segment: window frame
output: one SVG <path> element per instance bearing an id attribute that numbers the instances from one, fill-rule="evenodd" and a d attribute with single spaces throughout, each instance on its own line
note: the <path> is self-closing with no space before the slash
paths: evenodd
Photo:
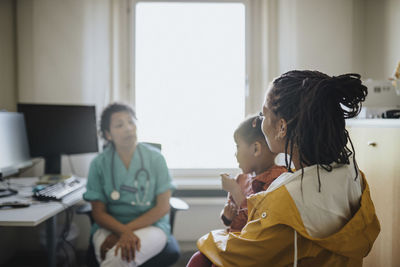
<path id="1" fill-rule="evenodd" d="M 250 52 L 252 47 L 255 43 L 259 42 L 264 38 L 253 31 L 251 25 L 256 25 L 263 20 L 262 16 L 254 16 L 255 10 L 259 9 L 254 0 L 198 0 L 194 1 L 188 0 L 175 0 L 171 1 L 165 0 L 128 0 L 128 18 L 124 21 L 127 21 L 126 32 L 127 40 L 126 51 L 128 55 L 129 61 L 127 65 L 128 73 L 128 83 L 126 95 L 131 103 L 135 104 L 135 23 L 136 5 L 139 3 L 152 2 L 189 3 L 242 3 L 245 8 L 245 95 L 245 117 L 259 112 L 261 106 L 254 105 L 259 101 L 260 96 L 264 96 L 265 84 L 260 84 L 254 75 L 258 74 L 249 75 L 249 70 L 256 69 L 261 63 L 256 60 L 257 56 Z M 234 175 L 241 172 L 239 168 L 204 168 L 200 169 L 196 168 L 170 168 L 171 175 L 175 178 L 215 178 L 220 173 L 229 173 Z M 250 90 L 250 84 L 252 84 L 254 90 Z"/>

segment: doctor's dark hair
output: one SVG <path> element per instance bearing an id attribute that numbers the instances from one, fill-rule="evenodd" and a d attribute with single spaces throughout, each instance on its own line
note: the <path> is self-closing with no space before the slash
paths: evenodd
<path id="1" fill-rule="evenodd" d="M 261 125 L 262 121 L 258 115 L 254 115 L 247 118 L 243 121 L 241 122 L 237 128 L 234 133 L 234 138 L 235 140 L 239 137 L 249 145 L 257 141 L 261 141 L 261 142 L 266 144 L 266 142 L 264 134 L 263 134 Z"/>
<path id="2" fill-rule="evenodd" d="M 335 162 L 339 164 L 349 164 L 349 158 L 353 153 L 353 160 L 356 172 L 355 180 L 359 176 L 355 159 L 355 151 L 347 130 L 345 128 L 345 119 L 357 116 L 367 95 L 367 87 L 362 85 L 359 74 L 346 74 L 332 77 L 317 71 L 304 71 L 294 70 L 286 73 L 275 79 L 268 94 L 267 107 L 277 116 L 285 119 L 287 123 L 287 135 L 285 146 L 285 162 L 288 169 L 291 164 L 291 160 L 293 152 L 293 146 L 297 146 L 302 173 L 304 173 L 303 167 L 317 164 L 319 187 L 320 192 L 321 186 L 319 174 L 319 166 L 328 171 L 332 170 L 331 164 Z M 351 149 L 346 146 L 350 141 Z M 288 154 L 290 162 L 288 162 Z"/>
<path id="3" fill-rule="evenodd" d="M 136 121 L 136 114 L 133 108 L 132 108 L 128 105 L 120 103 L 112 103 L 103 109 L 100 120 L 100 134 L 102 138 L 103 138 L 107 145 L 109 142 L 106 137 L 106 131 L 110 130 L 111 117 L 113 113 L 120 112 L 128 112 Z"/>

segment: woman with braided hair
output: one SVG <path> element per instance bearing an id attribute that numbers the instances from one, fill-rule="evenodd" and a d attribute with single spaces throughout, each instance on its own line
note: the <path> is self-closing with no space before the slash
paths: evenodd
<path id="1" fill-rule="evenodd" d="M 288 171 L 275 179 L 266 191 L 259 193 L 248 199 L 248 220 L 241 232 L 226 233 L 222 231 L 213 231 L 197 240 L 199 249 L 215 266 L 362 266 L 363 259 L 369 252 L 380 230 L 379 222 L 376 216 L 368 185 L 363 173 L 357 167 L 354 149 L 345 126 L 345 119 L 356 117 L 367 94 L 367 89 L 361 82 L 359 74 L 348 74 L 332 77 L 317 71 L 289 71 L 273 81 L 263 107 L 263 131 L 271 151 L 275 153 L 286 153 L 285 160 Z M 297 172 L 290 171 L 293 164 Z"/>

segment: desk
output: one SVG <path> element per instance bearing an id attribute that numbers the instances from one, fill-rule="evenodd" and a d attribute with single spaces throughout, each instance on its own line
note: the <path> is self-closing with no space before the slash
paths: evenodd
<path id="1" fill-rule="evenodd" d="M 47 236 L 46 245 L 48 249 L 48 267 L 56 267 L 56 247 L 57 243 L 56 228 L 56 215 L 58 214 L 82 200 L 82 196 L 86 189 L 84 186 L 78 190 L 64 197 L 61 203 L 56 201 L 46 202 L 35 202 L 30 206 L 25 208 L 9 209 L 0 209 L 0 226 L 12 226 L 33 227 L 38 225 L 45 221 L 46 221 L 46 230 Z M 10 179 L 11 187 L 18 190 L 18 195 L 0 198 L 0 202 L 13 201 L 19 200 L 20 201 L 32 201 L 32 189 L 36 184 L 37 178 L 13 178 L 15 179 Z M 81 178 L 82 182 L 86 183 L 86 178 Z"/>

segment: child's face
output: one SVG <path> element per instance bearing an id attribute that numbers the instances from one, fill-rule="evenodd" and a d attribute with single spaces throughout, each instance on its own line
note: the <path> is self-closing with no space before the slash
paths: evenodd
<path id="1" fill-rule="evenodd" d="M 254 166 L 253 168 L 254 160 L 254 144 L 249 144 L 243 140 L 244 139 L 239 136 L 235 136 L 235 141 L 237 149 L 235 155 L 240 168 L 242 169 L 243 173 L 250 173 L 254 171 Z"/>

